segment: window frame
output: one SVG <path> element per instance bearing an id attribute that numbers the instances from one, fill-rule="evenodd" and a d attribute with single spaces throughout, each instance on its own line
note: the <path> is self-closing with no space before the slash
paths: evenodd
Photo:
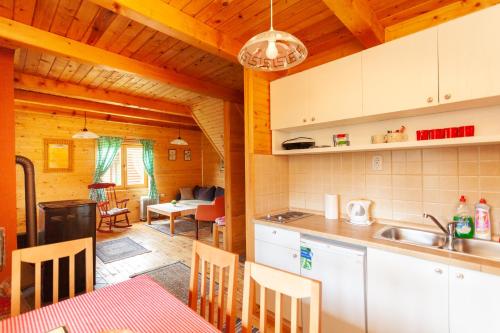
<path id="1" fill-rule="evenodd" d="M 142 145 L 137 143 L 126 143 L 121 143 L 120 149 L 121 163 L 120 167 L 121 171 L 121 185 L 116 185 L 115 189 L 119 190 L 136 189 L 149 188 L 149 176 L 144 166 L 144 183 L 142 184 L 131 185 L 127 185 L 128 181 L 127 164 L 127 148 L 139 148 L 144 149 Z"/>

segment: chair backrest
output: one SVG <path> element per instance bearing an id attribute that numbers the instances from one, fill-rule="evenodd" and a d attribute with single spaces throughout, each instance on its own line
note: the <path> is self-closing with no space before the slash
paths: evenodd
<path id="1" fill-rule="evenodd" d="M 298 332 L 298 316 L 299 300 L 305 298 L 310 298 L 310 312 L 309 333 L 319 333 L 320 329 L 321 299 L 321 282 L 262 265 L 247 261 L 245 264 L 243 298 L 242 323 L 242 333 L 248 333 L 252 332 L 252 320 L 253 310 L 255 306 L 255 284 L 257 283 L 260 287 L 260 303 L 259 326 L 259 333 L 266 333 L 266 289 L 275 291 L 275 332 L 281 332 L 282 306 L 282 295 L 286 295 L 291 297 L 291 307 L 290 332 L 294 333 Z"/>
<path id="2" fill-rule="evenodd" d="M 42 262 L 49 261 L 53 261 L 53 303 L 58 302 L 59 282 L 59 259 L 69 257 L 69 296 L 74 298 L 75 288 L 75 255 L 85 250 L 86 292 L 93 291 L 93 241 L 90 237 L 75 240 L 39 246 L 16 250 L 12 252 L 12 279 L 11 302 L 11 315 L 14 316 L 20 314 L 21 286 L 21 262 L 35 264 L 35 308 L 38 309 L 41 305 L 41 268 Z"/>
<path id="3" fill-rule="evenodd" d="M 238 259 L 237 255 L 194 240 L 193 245 L 189 297 L 189 306 L 195 311 L 197 311 L 198 303 L 198 288 L 199 280 L 201 277 L 200 292 L 200 315 L 222 330 L 225 322 L 226 332 L 235 332 L 236 306 L 236 296 Z M 225 271 L 228 273 L 226 306 L 224 308 L 225 298 L 224 300 L 225 288 L 224 284 L 226 276 Z M 216 272 L 216 267 L 218 270 L 218 288 L 217 303 L 215 294 Z M 209 274 L 209 291 L 207 295 L 207 274 Z M 200 261 L 201 263 L 201 276 L 199 270 Z M 208 319 L 206 309 L 208 303 Z"/>
<path id="4" fill-rule="evenodd" d="M 103 197 L 99 201 L 97 205 L 100 214 L 103 215 L 112 208 L 117 207 L 116 201 L 117 201 L 116 193 L 115 189 L 116 185 L 113 183 L 93 183 L 95 184 L 88 185 L 88 189 L 93 190 L 101 191 Z"/>
<path id="5" fill-rule="evenodd" d="M 225 208 L 225 199 L 223 194 L 222 196 L 216 197 L 214 200 L 214 202 L 215 210 L 221 214 L 219 217 L 224 216 Z"/>

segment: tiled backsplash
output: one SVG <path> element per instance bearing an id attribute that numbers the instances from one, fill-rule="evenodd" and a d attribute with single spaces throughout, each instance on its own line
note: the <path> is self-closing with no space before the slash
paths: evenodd
<path id="1" fill-rule="evenodd" d="M 268 210 L 278 201 L 277 205 L 281 205 L 285 199 L 282 190 L 289 181 L 289 207 L 323 211 L 325 193 L 340 194 L 340 211 L 344 216 L 346 203 L 351 199 L 364 198 L 373 200 L 372 213 L 375 218 L 431 224 L 422 218 L 423 212 L 435 215 L 442 221 L 447 221 L 452 217 L 460 195 L 464 193 L 470 204 L 476 203 L 483 196 L 492 207 L 493 234 L 500 234 L 500 144 L 476 147 L 418 149 L 337 154 L 289 156 L 288 160 L 289 178 L 287 179 L 280 172 L 286 168 L 287 160 L 271 156 L 261 156 L 256 166 L 257 204 L 263 213 Z M 372 170 L 372 158 L 375 154 L 383 157 L 383 169 L 379 171 Z"/>
<path id="2" fill-rule="evenodd" d="M 285 156 L 259 155 L 255 155 L 254 159 L 255 173 L 255 215 L 257 216 L 274 211 L 287 209 L 289 205 L 289 169 L 288 158 Z"/>

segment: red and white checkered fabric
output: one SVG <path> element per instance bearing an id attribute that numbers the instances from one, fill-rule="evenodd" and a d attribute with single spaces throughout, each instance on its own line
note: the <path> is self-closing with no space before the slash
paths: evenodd
<path id="1" fill-rule="evenodd" d="M 147 276 L 140 276 L 130 280 L 32 311 L 0 322 L 0 333 L 44 333 L 50 330 L 65 325 L 70 333 L 92 333 L 115 329 L 128 329 L 136 333 L 174 333 L 219 332 L 217 329 Z"/>

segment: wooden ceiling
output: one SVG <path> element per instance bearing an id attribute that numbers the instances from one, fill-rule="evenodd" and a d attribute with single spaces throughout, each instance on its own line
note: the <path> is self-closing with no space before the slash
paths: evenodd
<path id="1" fill-rule="evenodd" d="M 18 74 L 47 80 L 49 86 L 56 87 L 58 83 L 86 87 L 96 94 L 108 92 L 127 95 L 139 99 L 170 103 L 189 108 L 204 102 L 208 97 L 241 101 L 243 92 L 243 71 L 235 56 L 244 42 L 254 35 L 269 28 L 269 1 L 263 0 L 0 0 L 0 16 L 8 20 L 0 21 L 0 45 L 17 47 L 15 69 Z M 441 0 L 274 0 L 274 29 L 287 31 L 301 39 L 309 50 L 309 56 L 305 63 L 289 72 L 296 72 L 433 25 L 496 3 L 500 0 L 473 1 Z M 58 89 L 39 91 L 46 84 L 40 82 L 27 88 L 20 83 L 17 88 L 40 92 L 58 94 Z M 31 30 L 15 24 L 17 22 L 36 28 Z M 92 58 L 89 53 L 99 54 Z"/>

